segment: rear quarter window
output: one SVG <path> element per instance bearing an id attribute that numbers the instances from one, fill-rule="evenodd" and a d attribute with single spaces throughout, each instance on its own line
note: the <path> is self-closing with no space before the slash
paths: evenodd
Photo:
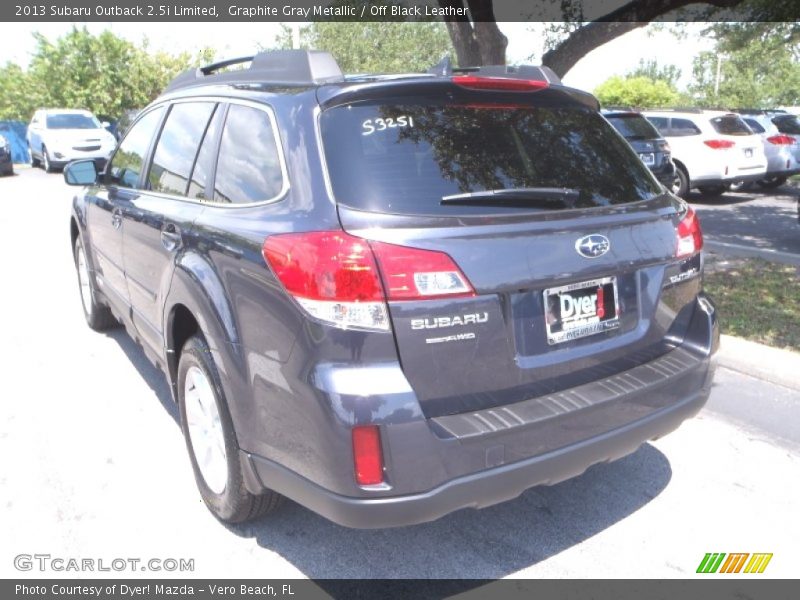
<path id="1" fill-rule="evenodd" d="M 687 137 L 701 134 L 701 131 L 699 127 L 689 119 L 672 118 L 668 129 L 668 135 L 675 137 Z"/>
<path id="2" fill-rule="evenodd" d="M 242 105 L 231 105 L 222 132 L 214 186 L 214 202 L 242 204 L 267 201 L 279 197 L 284 185 L 279 150 L 275 136 L 270 115 L 264 110 Z"/>
<path id="3" fill-rule="evenodd" d="M 751 130 L 755 133 L 760 134 L 765 132 L 765 130 L 757 121 L 753 119 L 745 118 L 743 120 Z"/>
<path id="4" fill-rule="evenodd" d="M 634 114 L 630 115 L 610 116 L 607 119 L 615 129 L 628 139 L 653 139 L 661 137 L 657 129 L 643 117 L 639 115 Z"/>

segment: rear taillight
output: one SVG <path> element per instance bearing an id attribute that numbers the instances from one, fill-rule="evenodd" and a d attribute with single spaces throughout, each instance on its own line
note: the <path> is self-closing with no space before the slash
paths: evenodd
<path id="1" fill-rule="evenodd" d="M 534 91 L 546 88 L 549 86 L 548 82 L 537 80 L 517 79 L 498 77 L 483 77 L 467 75 L 451 77 L 451 81 L 455 84 L 466 88 L 484 90 L 517 91 L 523 92 Z"/>
<path id="2" fill-rule="evenodd" d="M 704 140 L 704 144 L 713 149 L 727 149 L 731 148 L 735 146 L 735 142 L 727 140 L 715 139 L 710 140 Z"/>
<path id="3" fill-rule="evenodd" d="M 418 249 L 379 242 L 369 242 L 378 261 L 388 300 L 408 300 L 431 299 L 446 297 L 466 297 L 475 295 L 472 286 L 449 255 L 441 252 Z"/>
<path id="4" fill-rule="evenodd" d="M 358 485 L 374 485 L 383 483 L 383 461 L 379 427 L 371 426 L 357 426 L 352 429 L 352 439 L 355 477 Z"/>
<path id="5" fill-rule="evenodd" d="M 691 207 L 687 207 L 687 211 L 683 216 L 677 227 L 677 245 L 676 258 L 683 258 L 694 254 L 701 251 L 703 247 L 703 238 L 699 220 L 695 212 Z"/>
<path id="6" fill-rule="evenodd" d="M 767 141 L 775 145 L 791 145 L 795 143 L 796 139 L 790 136 L 781 134 L 773 136 L 767 138 Z"/>
<path id="7" fill-rule="evenodd" d="M 370 241 L 339 231 L 275 234 L 265 240 L 262 251 L 265 260 L 287 291 L 307 313 L 321 320 L 343 328 L 390 329 L 386 300 L 416 300 L 475 295 L 472 286 L 451 258 L 445 253 Z"/>

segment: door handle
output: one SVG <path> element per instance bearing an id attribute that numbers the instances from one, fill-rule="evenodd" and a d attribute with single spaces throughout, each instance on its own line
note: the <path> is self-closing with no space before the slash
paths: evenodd
<path id="1" fill-rule="evenodd" d="M 180 247 L 182 239 L 180 231 L 174 224 L 166 224 L 161 232 L 161 243 L 166 250 L 172 252 Z"/>
<path id="2" fill-rule="evenodd" d="M 122 211 L 118 208 L 114 208 L 111 213 L 111 224 L 114 229 L 119 229 L 122 224 Z"/>

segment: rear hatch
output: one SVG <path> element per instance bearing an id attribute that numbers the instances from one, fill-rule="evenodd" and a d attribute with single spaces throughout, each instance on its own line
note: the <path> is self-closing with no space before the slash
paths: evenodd
<path id="1" fill-rule="evenodd" d="M 584 383 L 642 364 L 680 343 L 699 288 L 699 242 L 676 257 L 678 225 L 687 206 L 663 190 L 636 154 L 599 114 L 570 92 L 552 88 L 513 93 L 448 85 L 441 89 L 414 89 L 412 94 L 364 93 L 324 107 L 319 121 L 326 163 L 342 226 L 351 235 L 385 243 L 443 253 L 452 259 L 450 271 L 434 281 L 421 265 L 413 280 L 442 286 L 428 298 L 389 301 L 390 317 L 403 369 L 428 417 L 499 406 Z M 386 264 L 376 250 L 380 269 Z M 448 295 L 447 285 L 460 293 Z"/>
<path id="2" fill-rule="evenodd" d="M 788 114 L 784 115 L 773 116 L 772 121 L 782 135 L 792 140 L 781 140 L 787 142 L 790 146 L 796 162 L 800 162 L 800 119 L 794 115 Z"/>
<path id="3" fill-rule="evenodd" d="M 711 126 L 719 136 L 719 140 L 705 141 L 706 145 L 711 146 L 712 141 L 725 144 L 719 147 L 724 149 L 728 143 L 729 155 L 731 162 L 731 174 L 748 175 L 766 170 L 766 158 L 761 137 L 753 133 L 739 115 L 732 113 L 714 117 L 710 119 Z"/>

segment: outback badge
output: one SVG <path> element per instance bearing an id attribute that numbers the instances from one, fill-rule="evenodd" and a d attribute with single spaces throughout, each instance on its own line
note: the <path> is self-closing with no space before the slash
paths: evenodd
<path id="1" fill-rule="evenodd" d="M 610 248 L 610 243 L 607 237 L 599 234 L 592 234 L 578 239 L 575 244 L 575 248 L 578 253 L 587 258 L 597 258 L 607 253 Z"/>

